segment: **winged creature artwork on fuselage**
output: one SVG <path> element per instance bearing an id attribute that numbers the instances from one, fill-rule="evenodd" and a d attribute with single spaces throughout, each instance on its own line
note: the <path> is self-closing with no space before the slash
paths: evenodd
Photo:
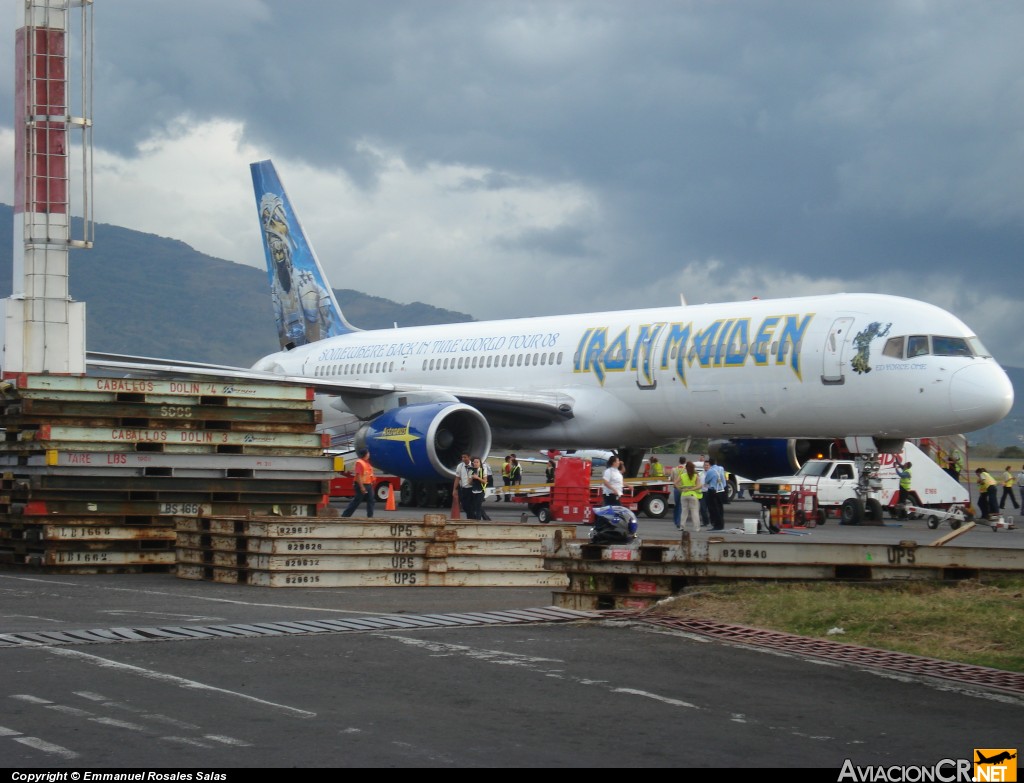
<path id="1" fill-rule="evenodd" d="M 407 478 L 449 478 L 464 452 L 485 457 L 493 444 L 512 449 L 601 447 L 636 451 L 688 437 L 791 438 L 871 437 L 888 441 L 969 432 L 1001 420 L 1012 407 L 1013 389 L 1005 373 L 965 323 L 937 306 L 904 297 L 864 293 L 824 295 L 361 331 L 346 321 L 271 161 L 251 164 L 281 349 L 234 377 L 267 378 L 315 387 L 324 412 L 324 426 L 359 419 L 356 445 L 370 447 L 372 461 L 382 469 Z"/>

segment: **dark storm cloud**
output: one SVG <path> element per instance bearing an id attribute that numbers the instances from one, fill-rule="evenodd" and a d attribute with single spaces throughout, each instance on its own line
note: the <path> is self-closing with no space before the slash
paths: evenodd
<path id="1" fill-rule="evenodd" d="M 889 271 L 943 277 L 951 287 L 976 284 L 976 269 L 999 279 L 1016 277 L 1023 238 L 1024 123 L 1024 4 L 997 2 L 869 0 L 854 3 L 739 0 L 732 2 L 466 2 L 291 0 L 179 0 L 173 3 L 96 0 L 96 144 L 132 156 L 139 142 L 164 133 L 176 117 L 243 121 L 246 140 L 273 153 L 348 175 L 363 188 L 373 190 L 386 161 L 362 143 L 397 152 L 409 167 L 450 164 L 480 169 L 455 187 L 491 191 L 526 182 L 573 183 L 599 199 L 603 225 L 620 235 L 615 262 L 655 280 L 667 266 L 717 259 L 730 268 L 849 280 L 878 279 Z M 495 243 L 543 250 L 555 260 L 597 251 L 581 226 L 532 227 Z"/>

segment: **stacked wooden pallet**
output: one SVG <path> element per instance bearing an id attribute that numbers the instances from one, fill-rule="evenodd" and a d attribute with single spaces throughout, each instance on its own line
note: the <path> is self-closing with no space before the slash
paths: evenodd
<path id="1" fill-rule="evenodd" d="M 645 609 L 674 594 L 687 584 L 687 577 L 662 564 L 673 562 L 679 555 L 679 546 L 665 542 L 643 542 L 626 545 L 601 545 L 563 539 L 562 546 L 544 561 L 546 568 L 567 574 L 568 586 L 566 590 L 553 593 L 552 604 L 561 608 L 586 610 Z"/>
<path id="2" fill-rule="evenodd" d="M 421 522 L 362 519 L 311 519 L 178 517 L 178 577 L 189 579 L 277 587 L 437 586 L 518 586 L 565 587 L 566 577 L 544 570 L 544 557 L 575 534 L 575 525 L 538 525 L 456 522 L 438 514 L 427 514 Z"/>
<path id="3" fill-rule="evenodd" d="M 325 508 L 334 461 L 324 455 L 324 438 L 315 431 L 319 418 L 310 389 L 267 384 L 72 376 L 18 375 L 0 385 L 0 472 L 0 564 L 76 572 L 170 571 L 175 565 L 174 517 L 183 514 L 271 514 L 311 517 Z"/>

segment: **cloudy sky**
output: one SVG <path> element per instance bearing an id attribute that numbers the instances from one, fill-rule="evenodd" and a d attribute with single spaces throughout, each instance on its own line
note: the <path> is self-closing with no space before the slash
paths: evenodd
<path id="1" fill-rule="evenodd" d="M 1024 366 L 1020 324 L 1024 295 L 1024 3 L 988 0 L 822 0 L 456 2 L 452 0 L 95 0 L 95 219 L 179 239 L 210 255 L 263 267 L 248 163 L 272 157 L 333 285 L 405 302 L 419 300 L 484 319 L 677 304 L 681 293 L 692 303 L 841 291 L 869 291 L 913 296 L 947 308 L 967 322 L 1005 365 Z M 8 66 L 0 90 L 0 201 L 12 203 L 12 76 Z M 20 3 L 5 0 L 0 33 L 12 43 Z"/>

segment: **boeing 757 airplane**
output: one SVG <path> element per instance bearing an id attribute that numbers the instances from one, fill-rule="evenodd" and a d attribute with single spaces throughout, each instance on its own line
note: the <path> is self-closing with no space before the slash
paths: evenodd
<path id="1" fill-rule="evenodd" d="M 838 294 L 362 331 L 347 323 L 271 161 L 250 165 L 281 349 L 258 361 L 250 371 L 184 362 L 161 364 L 164 371 L 306 384 L 317 389 L 328 425 L 332 414 L 358 418 L 357 446 L 367 445 L 378 468 L 414 480 L 450 479 L 462 453 L 486 456 L 493 443 L 510 449 L 579 448 L 603 445 L 637 466 L 649 447 L 687 437 L 766 438 L 872 437 L 883 449 L 906 438 L 970 432 L 1001 420 L 1011 408 L 1014 392 L 1006 374 L 965 323 L 936 306 L 907 298 L 873 294 Z M 91 357 L 91 364 L 131 369 L 133 364 L 109 357 Z"/>

